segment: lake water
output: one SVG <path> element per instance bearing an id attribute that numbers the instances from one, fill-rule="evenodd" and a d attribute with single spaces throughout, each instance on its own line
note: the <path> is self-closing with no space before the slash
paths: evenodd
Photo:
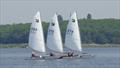
<path id="1" fill-rule="evenodd" d="M 24 59 L 30 58 L 31 52 L 32 51 L 28 48 L 9 48 L 5 49 L 4 48 L 0 49 L 0 68 L 120 68 L 120 48 L 84 48 L 83 50 L 87 52 L 95 55 L 96 56 L 92 58 L 76 59 L 63 59 L 47 60 L 26 60 Z"/>

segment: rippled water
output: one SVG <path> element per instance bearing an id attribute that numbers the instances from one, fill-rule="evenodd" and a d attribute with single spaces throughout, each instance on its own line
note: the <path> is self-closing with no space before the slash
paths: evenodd
<path id="1" fill-rule="evenodd" d="M 0 49 L 0 68 L 120 68 L 120 48 L 84 48 L 83 50 L 87 52 L 95 55 L 96 56 L 92 58 L 80 59 L 63 59 L 47 60 L 25 60 L 26 58 L 30 58 L 31 52 L 32 51 L 28 48 L 9 48 L 5 49 Z"/>

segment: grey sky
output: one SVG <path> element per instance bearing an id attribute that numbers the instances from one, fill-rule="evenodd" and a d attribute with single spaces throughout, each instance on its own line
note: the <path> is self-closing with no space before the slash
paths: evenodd
<path id="1" fill-rule="evenodd" d="M 87 14 L 87 13 L 91 13 L 94 19 L 111 18 L 115 18 L 120 19 L 120 0 L 58 0 L 60 1 L 56 0 L 29 0 L 31 1 L 27 0 L 0 0 L 0 24 L 10 24 L 14 22 L 16 23 L 27 22 L 32 22 L 32 19 L 34 15 L 35 15 L 37 11 L 40 11 L 41 13 L 41 17 L 43 21 L 50 21 L 55 12 L 57 12 L 57 13 L 62 15 L 64 19 L 68 19 L 70 15 L 70 13 L 75 12 L 73 11 L 77 11 L 78 17 L 79 18 L 85 18 Z"/>

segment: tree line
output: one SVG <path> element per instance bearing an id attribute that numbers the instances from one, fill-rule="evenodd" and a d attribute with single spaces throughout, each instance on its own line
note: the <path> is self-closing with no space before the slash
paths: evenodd
<path id="1" fill-rule="evenodd" d="M 79 27 L 82 43 L 88 43 L 93 44 L 91 43 L 100 44 L 120 44 L 120 19 L 79 19 L 78 21 Z M 16 43 L 28 43 L 29 34 L 30 28 L 31 23 L 28 23 L 24 24 L 17 24 L 7 25 L 9 24 L 5 25 L 0 25 L 0 44 Z M 63 20 L 65 21 L 60 21 L 59 23 L 61 31 L 62 39 L 63 39 L 63 43 L 64 43 L 65 35 L 68 22 L 67 20 Z M 47 36 L 47 31 L 49 23 L 43 22 L 42 22 L 44 33 L 45 41 Z"/>

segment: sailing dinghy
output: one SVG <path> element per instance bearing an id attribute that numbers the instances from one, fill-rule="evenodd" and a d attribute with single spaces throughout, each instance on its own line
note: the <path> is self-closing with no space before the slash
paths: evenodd
<path id="1" fill-rule="evenodd" d="M 52 22 L 50 23 L 49 24 L 47 36 L 47 42 L 46 47 L 47 45 L 48 49 L 52 50 L 51 51 L 50 55 L 55 58 L 55 57 L 58 58 L 62 55 L 63 51 L 63 46 L 61 36 L 60 28 L 59 27 L 58 18 L 57 14 L 55 14 L 52 19 Z"/>
<path id="2" fill-rule="evenodd" d="M 42 53 L 43 54 L 46 52 L 45 47 L 44 38 L 43 34 L 43 30 L 40 16 L 40 12 L 38 11 L 36 15 L 35 14 L 34 19 L 32 23 L 30 28 L 29 41 L 29 47 L 33 50 L 32 55 L 32 57 L 36 57 L 41 58 L 42 57 Z"/>
<path id="3" fill-rule="evenodd" d="M 30 28 L 29 43 L 29 47 L 33 50 L 32 55 L 33 58 L 36 59 L 58 59 L 61 55 L 62 52 L 63 54 L 63 48 L 60 31 L 59 25 L 58 21 L 57 14 L 54 15 L 52 19 L 52 22 L 49 24 L 47 38 L 47 42 L 46 47 L 48 47 L 51 51 L 52 52 L 46 51 L 44 40 L 43 31 L 43 30 L 40 17 L 40 12 L 36 12 L 38 13 L 34 16 L 34 20 Z"/>
<path id="4" fill-rule="evenodd" d="M 66 32 L 65 41 L 65 46 L 72 51 L 68 52 L 63 51 L 63 46 L 61 36 L 61 34 L 58 21 L 57 14 L 54 15 L 52 19 L 52 22 L 50 23 L 49 24 L 47 36 L 47 41 L 46 46 L 49 50 L 50 48 L 50 51 L 46 51 L 45 44 L 44 40 L 43 31 L 40 15 L 40 12 L 36 12 L 38 13 L 34 16 L 34 18 L 33 22 L 30 28 L 29 43 L 29 47 L 33 50 L 32 55 L 33 58 L 34 56 L 34 59 L 57 59 L 72 58 L 80 58 L 84 56 L 88 56 L 90 54 L 84 53 L 82 53 L 81 41 L 80 37 L 78 24 L 76 12 L 75 11 L 71 17 L 70 17 Z"/>
<path id="5" fill-rule="evenodd" d="M 77 15 L 75 11 L 71 16 L 69 20 L 69 22 L 67 26 L 66 34 L 65 39 L 65 48 L 66 46 L 69 50 L 70 48 L 70 52 L 68 52 L 68 54 L 67 58 L 71 57 L 74 58 L 80 58 L 85 56 L 85 57 L 90 55 L 91 54 L 83 53 L 82 52 L 81 40 L 80 35 L 78 24 Z"/>

